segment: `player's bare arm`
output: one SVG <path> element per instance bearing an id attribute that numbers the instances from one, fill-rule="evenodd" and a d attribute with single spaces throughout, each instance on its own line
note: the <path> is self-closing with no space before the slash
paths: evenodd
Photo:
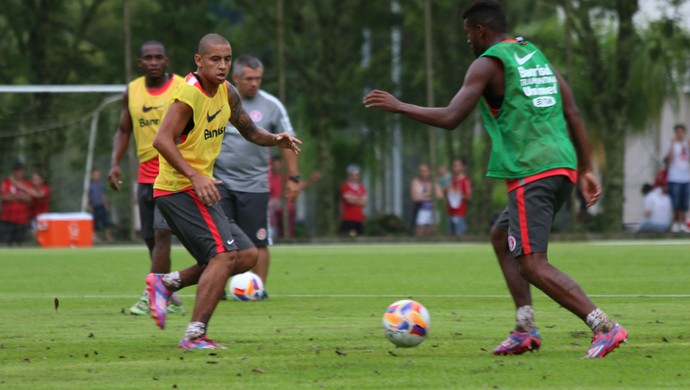
<path id="1" fill-rule="evenodd" d="M 411 119 L 430 125 L 451 130 L 455 129 L 471 112 L 484 92 L 488 84 L 494 77 L 495 73 L 501 70 L 494 60 L 482 57 L 474 61 L 468 69 L 463 85 L 446 107 L 424 107 L 402 102 L 387 92 L 379 90 L 373 90 L 362 100 L 366 108 L 375 107 L 404 115 Z"/>
<path id="2" fill-rule="evenodd" d="M 578 161 L 578 173 L 581 191 L 588 208 L 597 202 L 601 195 L 601 186 L 591 170 L 591 149 L 587 138 L 585 124 L 579 109 L 575 102 L 573 95 L 567 83 L 558 73 L 557 77 L 561 94 L 564 115 L 567 122 L 571 137 L 576 153 Z"/>
<path id="3" fill-rule="evenodd" d="M 119 163 L 126 152 L 130 141 L 133 129 L 133 124 L 129 110 L 128 95 L 128 89 L 126 89 L 122 98 L 122 109 L 118 128 L 113 139 L 113 149 L 111 159 L 111 167 L 108 175 L 108 179 L 110 187 L 115 190 L 119 190 L 122 183 L 122 172 Z"/>
<path id="4" fill-rule="evenodd" d="M 282 149 L 282 154 L 285 165 L 287 169 L 287 176 L 290 177 L 299 176 L 298 163 L 296 154 L 289 149 Z M 298 197 L 302 187 L 302 183 L 291 180 L 287 180 L 286 185 L 286 197 L 288 201 L 292 201 Z"/>
<path id="5" fill-rule="evenodd" d="M 239 94 L 233 85 L 228 84 L 228 99 L 232 114 L 229 122 L 235 127 L 246 140 L 261 146 L 278 146 L 284 149 L 291 149 L 296 155 L 302 150 L 297 146 L 303 142 L 286 132 L 278 134 L 273 134 L 263 129 L 256 126 L 251 118 L 243 108 Z"/>
<path id="6" fill-rule="evenodd" d="M 184 158 L 176 145 L 175 140 L 181 136 L 187 123 L 191 120 L 193 113 L 192 108 L 183 102 L 175 101 L 169 108 L 161 124 L 152 146 L 178 171 L 191 180 L 195 192 L 199 198 L 203 203 L 208 205 L 217 203 L 221 197 L 215 185 L 221 182 L 205 176 L 193 168 Z"/>

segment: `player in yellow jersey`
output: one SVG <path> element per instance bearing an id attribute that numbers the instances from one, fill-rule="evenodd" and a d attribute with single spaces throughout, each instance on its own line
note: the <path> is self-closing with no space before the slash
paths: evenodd
<path id="1" fill-rule="evenodd" d="M 190 323 L 178 346 L 182 349 L 212 349 L 225 347 L 206 337 L 208 323 L 220 299 L 230 276 L 250 270 L 257 262 L 258 250 L 235 222 L 226 216 L 218 203 L 221 198 L 217 185 L 222 183 L 212 177 L 214 163 L 220 151 L 228 120 L 249 142 L 264 146 L 277 146 L 298 153 L 300 141 L 287 133 L 273 134 L 255 125 L 248 113 L 244 110 L 237 90 L 226 81 L 232 63 L 232 49 L 230 43 L 219 34 L 207 34 L 201 40 L 194 58 L 198 72 L 187 75 L 185 83 L 175 93 L 152 145 L 160 152 L 160 170 L 154 185 L 154 195 L 157 205 L 174 233 L 196 260 L 197 264 L 183 270 L 165 274 L 152 273 L 147 276 L 146 283 L 149 294 L 151 314 L 160 328 L 165 328 L 167 303 L 173 292 L 188 286 L 198 284 L 195 304 Z"/>
<path id="2" fill-rule="evenodd" d="M 122 181 L 122 172 L 119 164 L 127 150 L 132 134 L 134 136 L 139 163 L 137 178 L 137 195 L 142 236 L 148 248 L 151 261 L 150 272 L 159 273 L 170 272 L 170 255 L 171 231 L 155 206 L 153 196 L 153 184 L 158 174 L 158 151 L 154 149 L 152 144 L 161 122 L 166 105 L 179 85 L 185 81 L 181 76 L 166 71 L 169 62 L 164 45 L 158 41 L 152 40 L 144 43 L 141 47 L 137 63 L 145 74 L 133 80 L 129 83 L 122 100 L 122 110 L 119 125 L 114 137 L 110 171 L 108 177 L 111 188 L 119 191 Z M 133 315 L 149 315 L 149 303 L 145 290 L 140 299 L 129 310 Z M 183 312 L 181 302 L 175 294 L 168 309 L 169 312 Z"/>

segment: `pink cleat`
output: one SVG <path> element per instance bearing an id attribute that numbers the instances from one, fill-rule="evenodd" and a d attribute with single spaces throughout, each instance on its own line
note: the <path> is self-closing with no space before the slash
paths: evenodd
<path id="1" fill-rule="evenodd" d="M 493 355 L 520 355 L 527 351 L 534 351 L 539 349 L 541 344 L 541 337 L 537 328 L 533 327 L 529 332 L 520 332 L 513 330 L 505 340 L 493 350 Z"/>
<path id="2" fill-rule="evenodd" d="M 595 333 L 592 339 L 592 343 L 587 352 L 586 358 L 602 358 L 615 349 L 620 347 L 620 344 L 627 341 L 627 332 L 623 327 L 616 323 L 614 327 L 609 332 L 603 333 Z"/>
<path id="3" fill-rule="evenodd" d="M 166 324 L 166 318 L 168 303 L 172 294 L 172 292 L 163 284 L 162 279 L 163 274 L 159 274 L 149 273 L 145 280 L 147 293 L 149 297 L 150 314 L 155 321 L 159 328 L 164 329 Z"/>

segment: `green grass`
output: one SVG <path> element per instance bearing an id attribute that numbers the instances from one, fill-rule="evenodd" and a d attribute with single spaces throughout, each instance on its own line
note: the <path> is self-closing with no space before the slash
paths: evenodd
<path id="1" fill-rule="evenodd" d="M 175 348 L 190 317 L 169 315 L 167 330 L 159 330 L 150 318 L 133 317 L 125 312 L 142 291 L 148 260 L 144 246 L 68 250 L 0 249 L 0 389 L 171 389 L 412 388 L 690 388 L 690 243 L 672 240 L 667 246 L 651 242 L 607 243 L 553 243 L 549 251 L 553 263 L 576 279 L 597 304 L 629 330 L 629 343 L 602 360 L 582 360 L 591 336 L 584 323 L 536 290 L 533 302 L 544 341 L 540 352 L 512 357 L 494 357 L 490 352 L 513 326 L 513 307 L 489 244 L 278 246 L 272 248 L 272 267 L 269 282 L 270 301 L 253 303 L 221 302 L 210 325 L 209 336 L 230 347 L 225 351 L 184 353 Z M 430 337 L 418 347 L 398 350 L 383 337 L 380 320 L 385 309 L 392 301 L 412 297 L 428 308 L 432 319 Z M 188 254 L 180 247 L 173 250 L 173 268 L 181 268 L 192 263 Z M 181 291 L 188 311 L 193 307 L 194 288 Z M 55 296 L 61 301 L 57 312 L 52 305 Z"/>

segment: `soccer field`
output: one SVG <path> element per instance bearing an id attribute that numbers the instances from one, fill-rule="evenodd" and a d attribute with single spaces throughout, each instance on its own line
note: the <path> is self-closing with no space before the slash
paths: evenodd
<path id="1" fill-rule="evenodd" d="M 183 352 L 175 348 L 189 320 L 189 315 L 169 315 L 167 330 L 160 331 L 150 318 L 129 316 L 127 309 L 143 290 L 149 260 L 144 245 L 70 250 L 0 249 L 0 389 L 255 389 L 482 388 L 690 388 L 690 240 L 557 243 L 550 245 L 551 262 L 577 280 L 594 302 L 629 330 L 629 342 L 602 360 L 582 360 L 592 336 L 584 323 L 537 291 L 533 291 L 537 323 L 544 340 L 540 351 L 519 356 L 495 357 L 490 352 L 514 326 L 514 308 L 489 244 L 429 244 L 273 246 L 268 287 L 268 302 L 221 302 L 210 324 L 209 336 L 230 348 L 225 350 Z M 418 299 L 430 312 L 432 325 L 428 339 L 416 348 L 397 349 L 382 336 L 381 319 L 388 304 L 403 298 Z M 193 264 L 182 247 L 173 249 L 173 269 Z M 195 289 L 181 290 L 186 310 L 192 310 Z M 59 298 L 59 309 L 54 308 L 54 298 Z"/>

